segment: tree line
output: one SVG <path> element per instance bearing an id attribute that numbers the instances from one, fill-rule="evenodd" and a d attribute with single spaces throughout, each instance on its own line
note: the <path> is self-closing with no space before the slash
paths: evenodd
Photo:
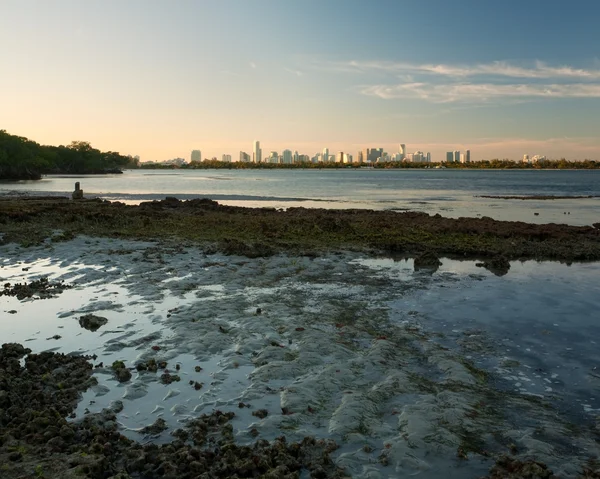
<path id="1" fill-rule="evenodd" d="M 138 160 L 112 151 L 104 152 L 92 147 L 89 142 L 81 141 L 74 141 L 69 145 L 52 146 L 42 145 L 23 137 L 9 134 L 4 130 L 0 130 L 0 179 L 8 180 L 39 179 L 45 174 L 93 174 L 122 173 L 122 169 L 138 167 Z"/>
<path id="2" fill-rule="evenodd" d="M 569 161 L 565 159 L 555 160 L 543 160 L 531 164 L 505 159 L 484 160 L 468 163 L 430 163 L 422 162 L 414 163 L 405 161 L 380 163 L 354 163 L 348 164 L 332 162 L 301 162 L 289 164 L 241 162 L 225 162 L 213 159 L 187 163 L 180 166 L 171 164 L 151 163 L 142 163 L 139 168 L 150 169 L 284 169 L 336 169 L 370 167 L 381 169 L 429 169 L 439 167 L 451 169 L 596 169 L 600 168 L 600 163 L 593 160 Z"/>

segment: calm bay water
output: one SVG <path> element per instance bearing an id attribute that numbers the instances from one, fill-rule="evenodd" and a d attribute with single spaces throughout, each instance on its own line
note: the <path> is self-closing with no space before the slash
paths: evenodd
<path id="1" fill-rule="evenodd" d="M 350 208 L 412 210 L 453 217 L 466 216 L 488 216 L 498 219 L 543 223 L 554 222 L 585 225 L 600 221 L 597 208 L 600 204 L 600 198 L 555 200 L 513 200 L 481 198 L 480 195 L 600 195 L 600 171 L 422 170 L 403 170 L 348 169 L 344 170 L 148 170 L 127 171 L 122 175 L 88 176 L 46 176 L 42 180 L 0 184 L 0 194 L 15 192 L 35 194 L 70 194 L 75 181 L 80 181 L 86 195 L 132 203 L 173 196 L 183 199 L 206 197 L 230 205 L 286 208 L 296 206 L 327 208 Z"/>

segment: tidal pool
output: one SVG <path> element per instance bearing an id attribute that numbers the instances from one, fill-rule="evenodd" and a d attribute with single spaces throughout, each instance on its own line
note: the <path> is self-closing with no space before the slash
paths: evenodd
<path id="1" fill-rule="evenodd" d="M 217 409 L 236 412 L 232 423 L 237 442 L 244 443 L 285 435 L 291 442 L 307 435 L 335 439 L 340 446 L 333 458 L 355 477 L 397 477 L 402 474 L 417 474 L 421 477 L 473 477 L 484 474 L 499 454 L 511 452 L 517 457 L 533 457 L 550 465 L 560 477 L 575 477 L 581 465 L 597 454 L 600 367 L 600 330 L 595 313 L 600 308 L 599 264 L 513 263 L 508 274 L 500 278 L 470 262 L 448 260 L 435 272 L 414 271 L 412 260 L 367 257 L 357 253 L 328 254 L 315 258 L 282 255 L 255 259 L 206 253 L 200 248 L 174 244 L 77 237 L 72 241 L 27 248 L 10 245 L 0 246 L 0 279 L 2 283 L 28 282 L 43 277 L 73 286 L 50 299 L 0 297 L 0 341 L 22 343 L 36 352 L 47 350 L 93 355 L 98 385 L 84 393 L 73 421 L 121 401 L 124 408 L 117 415 L 123 435 L 142 441 L 168 442 L 186 420 Z M 94 332 L 81 328 L 78 319 L 87 312 L 106 318 L 109 322 Z M 169 374 L 180 379 L 163 385 L 164 367 L 155 372 L 136 370 L 137 364 L 164 360 Z M 132 373 L 131 379 L 119 384 L 110 366 L 119 359 Z M 141 431 L 161 417 L 168 428 L 160 434 Z"/>

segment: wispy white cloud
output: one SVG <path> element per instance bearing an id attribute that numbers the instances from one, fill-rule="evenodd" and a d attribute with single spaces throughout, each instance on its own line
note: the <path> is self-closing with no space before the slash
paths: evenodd
<path id="1" fill-rule="evenodd" d="M 600 98 L 600 84 L 522 84 L 465 83 L 447 84 L 434 84 L 422 82 L 414 82 L 391 85 L 382 84 L 365 86 L 360 89 L 361 94 L 378 97 L 384 99 L 402 99 L 415 98 L 437 103 L 470 102 L 487 102 L 503 98 L 523 99 L 542 98 Z"/>
<path id="2" fill-rule="evenodd" d="M 505 61 L 500 61 L 470 65 L 430 64 L 423 64 L 383 61 L 350 61 L 348 62 L 338 62 L 330 63 L 330 67 L 335 70 L 350 72 L 364 72 L 381 71 L 400 75 L 421 74 L 426 74 L 460 78 L 479 76 L 489 76 L 536 79 L 563 78 L 586 80 L 600 80 L 600 69 L 591 69 L 575 68 L 571 66 L 552 66 L 537 60 L 532 66 L 526 67 L 512 64 Z"/>
<path id="3" fill-rule="evenodd" d="M 285 71 L 291 74 L 295 75 L 299 77 L 303 75 L 303 72 L 298 70 L 294 70 L 289 68 L 284 68 L 284 72 Z"/>

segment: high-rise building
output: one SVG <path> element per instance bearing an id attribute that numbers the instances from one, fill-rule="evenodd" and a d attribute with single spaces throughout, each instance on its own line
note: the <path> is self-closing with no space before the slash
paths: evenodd
<path id="1" fill-rule="evenodd" d="M 424 158 L 424 155 L 422 151 L 416 151 L 413 155 L 413 162 L 417 163 L 418 162 L 422 162 Z"/>
<path id="2" fill-rule="evenodd" d="M 231 155 L 227 154 L 223 154 L 222 157 L 222 162 L 231 162 L 232 158 Z"/>
<path id="3" fill-rule="evenodd" d="M 192 150 L 191 155 L 191 162 L 200 162 L 202 157 L 201 152 L 200 150 Z"/>
<path id="4" fill-rule="evenodd" d="M 287 149 L 285 149 L 282 153 L 282 163 L 287 164 L 291 164 L 293 156 L 292 155 L 292 151 Z"/>
<path id="5" fill-rule="evenodd" d="M 358 151 L 357 160 L 358 163 L 363 163 L 364 161 L 363 151 L 361 150 L 362 151 Z"/>
<path id="6" fill-rule="evenodd" d="M 463 164 L 466 162 L 466 158 L 464 153 L 461 153 L 460 156 L 460 163 Z"/>
<path id="7" fill-rule="evenodd" d="M 429 163 L 431 163 L 431 154 L 432 153 L 428 152 L 426 154 L 426 161 Z"/>
<path id="8" fill-rule="evenodd" d="M 322 160 L 320 161 L 327 162 L 329 161 L 329 152 L 328 148 L 324 148 L 322 154 Z"/>
<path id="9" fill-rule="evenodd" d="M 454 151 L 454 160 L 452 160 L 456 163 L 459 163 L 460 161 L 460 151 L 456 150 L 458 151 Z"/>
<path id="10" fill-rule="evenodd" d="M 470 164 L 471 160 L 470 150 L 466 150 L 465 155 L 465 162 Z"/>
<path id="11" fill-rule="evenodd" d="M 277 151 L 271 151 L 269 156 L 268 161 L 270 163 L 278 163 L 279 156 Z"/>
<path id="12" fill-rule="evenodd" d="M 260 141 L 256 140 L 255 142 L 254 140 L 253 157 L 253 162 L 256 163 L 261 163 L 262 161 L 262 151 L 260 147 Z"/>
<path id="13" fill-rule="evenodd" d="M 404 144 L 400 144 L 399 148 L 399 152 L 401 156 L 402 160 L 405 156 L 406 154 L 406 145 Z"/>
<path id="14" fill-rule="evenodd" d="M 299 161 L 299 154 L 297 150 L 295 150 L 293 154 L 293 163 L 298 163 Z"/>
<path id="15" fill-rule="evenodd" d="M 453 162 L 453 157 L 454 159 L 453 151 L 452 153 L 451 151 L 446 153 L 446 162 L 451 163 Z"/>
<path id="16" fill-rule="evenodd" d="M 300 155 L 298 155 L 298 162 L 305 162 L 307 163 L 311 161 L 311 158 L 308 156 L 310 155 L 302 154 Z"/>
<path id="17" fill-rule="evenodd" d="M 251 160 L 251 156 L 247 153 L 243 151 L 240 151 L 239 156 L 239 161 L 242 162 L 250 162 Z"/>
<path id="18" fill-rule="evenodd" d="M 530 159 L 528 154 L 525 154 L 524 153 L 522 162 L 525 163 L 530 163 Z"/>
<path id="19" fill-rule="evenodd" d="M 336 154 L 335 158 L 335 162 L 338 163 L 344 163 L 344 152 L 340 151 Z"/>
<path id="20" fill-rule="evenodd" d="M 383 155 L 383 148 L 368 148 L 364 150 L 363 151 L 363 161 L 369 163 L 376 163 L 378 159 L 382 157 Z"/>

